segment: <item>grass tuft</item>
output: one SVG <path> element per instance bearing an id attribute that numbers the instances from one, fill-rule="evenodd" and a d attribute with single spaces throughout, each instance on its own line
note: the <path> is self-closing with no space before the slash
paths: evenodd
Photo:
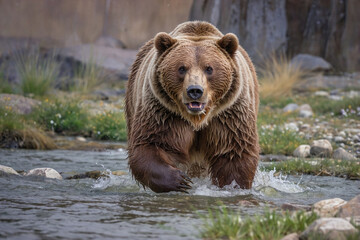
<path id="1" fill-rule="evenodd" d="M 258 68 L 260 87 L 260 95 L 262 99 L 269 99 L 276 100 L 280 98 L 291 96 L 294 85 L 301 81 L 307 73 L 301 70 L 298 66 L 290 64 L 290 61 L 283 55 L 278 57 L 274 56 L 270 57 L 264 62 L 264 66 Z"/>
<path id="2" fill-rule="evenodd" d="M 249 239 L 253 240 L 258 239 L 279 239 L 288 234 L 295 232 L 299 233 L 303 231 L 314 221 L 319 217 L 314 213 L 308 214 L 302 211 L 292 214 L 288 212 L 280 213 L 267 211 L 263 216 L 260 216 L 241 218 L 240 214 L 229 211 L 226 206 L 221 206 L 219 210 L 211 211 L 210 209 L 208 215 L 202 217 L 204 223 L 201 232 L 201 237 L 205 239 Z"/>
<path id="3" fill-rule="evenodd" d="M 36 96 L 44 96 L 50 90 L 59 74 L 60 70 L 59 64 L 57 63 L 55 58 L 55 54 L 50 54 L 42 57 L 39 50 L 31 50 L 26 53 L 18 53 L 15 57 L 16 64 L 18 69 L 21 80 L 20 87 L 22 94 L 27 95 L 32 94 Z"/>

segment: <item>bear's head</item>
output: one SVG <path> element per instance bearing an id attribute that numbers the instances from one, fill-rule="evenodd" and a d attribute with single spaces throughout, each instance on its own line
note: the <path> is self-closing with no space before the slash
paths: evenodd
<path id="1" fill-rule="evenodd" d="M 153 80 L 152 87 L 158 99 L 170 110 L 177 113 L 190 122 L 194 127 L 198 129 L 205 125 L 208 120 L 230 104 L 231 100 L 236 94 L 240 85 L 233 82 L 238 80 L 237 74 L 238 74 L 235 56 L 239 47 L 237 37 L 233 34 L 227 34 L 223 36 L 199 36 L 181 37 L 175 38 L 166 33 L 158 33 L 154 39 L 154 44 L 157 52 L 156 69 L 156 76 Z"/>

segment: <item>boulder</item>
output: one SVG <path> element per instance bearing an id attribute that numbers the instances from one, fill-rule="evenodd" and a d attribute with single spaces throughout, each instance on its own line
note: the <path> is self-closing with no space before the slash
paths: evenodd
<path id="1" fill-rule="evenodd" d="M 352 199 L 345 204 L 341 206 L 338 212 L 337 216 L 340 217 L 344 218 L 347 217 L 351 217 L 360 216 L 360 195 L 358 195 Z"/>
<path id="2" fill-rule="evenodd" d="M 106 77 L 117 80 L 126 80 L 128 77 L 130 68 L 136 57 L 137 50 L 130 50 L 97 45 L 83 44 L 83 45 L 61 48 L 58 52 L 58 56 L 62 59 L 66 59 L 66 61 L 71 62 L 71 60 L 81 63 L 82 65 L 91 64 L 95 64 L 103 70 Z"/>
<path id="3" fill-rule="evenodd" d="M 7 174 L 19 175 L 18 171 L 17 173 L 13 168 L 7 166 L 1 165 L 0 166 L 0 172 Z"/>
<path id="4" fill-rule="evenodd" d="M 0 94 L 0 106 L 6 109 L 11 110 L 18 114 L 30 114 L 34 109 L 36 107 L 41 104 L 41 102 L 37 100 L 30 98 L 24 97 L 19 95 L 9 94 Z"/>
<path id="5" fill-rule="evenodd" d="M 61 175 L 55 170 L 51 168 L 35 168 L 37 169 L 33 169 L 26 173 L 25 176 L 40 176 L 48 178 L 56 179 L 61 180 L 63 179 Z"/>
<path id="6" fill-rule="evenodd" d="M 334 198 L 332 199 L 328 199 L 320 201 L 314 204 L 313 207 L 314 212 L 315 212 L 321 217 L 335 217 L 340 207 L 347 203 L 345 200 L 338 198 Z"/>
<path id="7" fill-rule="evenodd" d="M 358 231 L 352 224 L 345 220 L 341 218 L 320 218 L 314 222 L 300 235 L 300 239 L 316 239 L 339 240 L 345 240 L 348 235 L 356 234 Z"/>
<path id="8" fill-rule="evenodd" d="M 300 70 L 308 72 L 321 71 L 326 71 L 331 69 L 332 68 L 331 64 L 324 60 L 323 58 L 315 56 L 308 54 L 299 54 L 297 55 L 291 59 L 290 64 L 296 67 L 300 68 Z"/>
<path id="9" fill-rule="evenodd" d="M 306 158 L 310 156 L 310 145 L 301 145 L 299 146 L 294 150 L 293 155 L 295 157 L 302 158 Z"/>
<path id="10" fill-rule="evenodd" d="M 336 159 L 345 160 L 356 160 L 356 156 L 355 158 L 353 155 L 342 148 L 339 148 L 335 150 L 332 155 L 332 158 Z"/>
<path id="11" fill-rule="evenodd" d="M 320 140 L 315 140 L 311 143 L 310 147 L 310 155 L 316 157 L 331 157 L 333 150 L 331 143 L 327 140 L 326 139 L 322 139 Z"/>

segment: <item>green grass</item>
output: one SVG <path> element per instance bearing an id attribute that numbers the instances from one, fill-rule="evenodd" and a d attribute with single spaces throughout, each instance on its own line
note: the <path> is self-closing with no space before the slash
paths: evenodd
<path id="1" fill-rule="evenodd" d="M 47 130 L 53 131 L 57 133 L 62 133 L 66 132 L 72 134 L 82 134 L 88 132 L 89 122 L 89 117 L 87 111 L 83 109 L 78 105 L 76 100 L 66 102 L 57 100 L 54 102 L 45 102 L 32 113 L 32 118 Z"/>
<path id="2" fill-rule="evenodd" d="M 125 118 L 124 113 L 119 113 L 107 112 L 109 113 L 100 114 L 96 116 L 91 120 L 93 135 L 96 139 L 103 140 L 127 141 L 126 121 Z"/>
<path id="3" fill-rule="evenodd" d="M 288 212 L 278 213 L 274 211 L 268 211 L 263 215 L 252 217 L 249 216 L 242 218 L 239 213 L 235 213 L 223 205 L 219 209 L 214 211 L 210 210 L 208 214 L 204 216 L 201 216 L 203 220 L 203 225 L 200 230 L 202 239 L 247 239 L 256 240 L 260 239 L 264 240 L 269 239 L 279 239 L 288 234 L 296 232 L 300 233 L 306 229 L 310 224 L 319 217 L 314 213 L 307 214 L 301 211 L 293 214 Z"/>
<path id="4" fill-rule="evenodd" d="M 259 135 L 259 142 L 262 154 L 277 154 L 292 155 L 293 151 L 301 144 L 305 144 L 309 141 L 300 136 L 297 132 L 290 130 L 283 129 L 278 126 L 274 126 L 276 127 L 270 128 L 261 127 L 258 129 Z"/>
<path id="5" fill-rule="evenodd" d="M 306 100 L 305 101 L 310 104 L 314 112 L 319 115 L 326 114 L 333 114 L 334 116 L 338 116 L 351 117 L 360 118 L 360 97 L 350 98 L 346 98 L 346 97 L 341 100 L 337 101 L 328 99 L 323 97 L 311 97 Z"/>
<path id="6" fill-rule="evenodd" d="M 343 177 L 353 179 L 360 179 L 360 161 L 350 161 L 327 159 L 321 160 L 317 160 L 293 159 L 295 160 L 285 161 L 286 162 L 273 163 L 263 168 L 269 171 L 275 169 L 285 174 L 305 174 L 326 176 L 330 176 Z"/>
<path id="7" fill-rule="evenodd" d="M 13 93 L 13 89 L 11 85 L 10 85 L 8 81 L 5 77 L 5 75 L 1 68 L 0 69 L 0 93 Z"/>
<path id="8" fill-rule="evenodd" d="M 49 54 L 43 58 L 38 50 L 32 50 L 27 53 L 20 53 L 15 56 L 16 65 L 19 72 L 20 77 L 21 81 L 20 85 L 20 89 L 23 95 L 27 95 L 44 96 L 50 90 L 59 74 L 60 70 L 59 64 L 56 61 L 54 54 Z"/>

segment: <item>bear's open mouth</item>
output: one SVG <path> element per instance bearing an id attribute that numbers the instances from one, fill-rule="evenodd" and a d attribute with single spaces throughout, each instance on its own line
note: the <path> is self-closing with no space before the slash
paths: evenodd
<path id="1" fill-rule="evenodd" d="M 189 102 L 191 103 L 187 103 L 186 105 L 189 110 L 193 112 L 199 112 L 203 110 L 205 105 L 204 103 L 196 102 Z"/>

